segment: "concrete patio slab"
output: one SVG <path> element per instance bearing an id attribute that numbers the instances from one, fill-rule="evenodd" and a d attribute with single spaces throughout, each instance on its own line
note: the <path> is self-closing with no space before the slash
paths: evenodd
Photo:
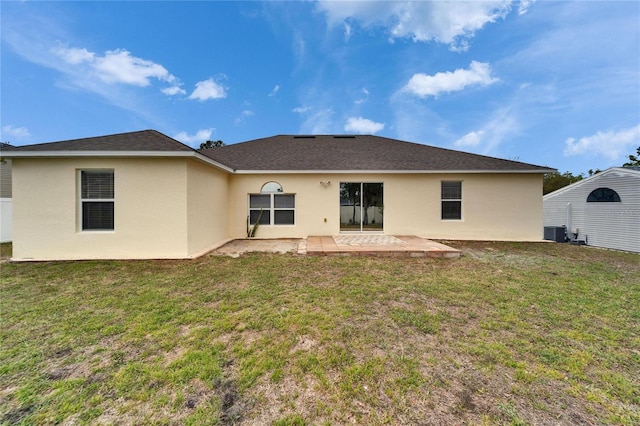
<path id="1" fill-rule="evenodd" d="M 354 235 L 343 234 L 334 237 L 328 236 L 311 236 L 307 238 L 307 255 L 355 255 L 388 256 L 431 257 L 459 258 L 462 252 L 456 249 L 437 242 L 415 236 L 394 236 L 378 234 L 360 234 Z"/>
<path id="2" fill-rule="evenodd" d="M 283 253 L 306 254 L 306 241 L 303 239 L 238 239 L 230 242 L 212 251 L 210 255 L 223 256 L 228 256 L 236 258 L 243 254 L 257 252 L 285 254 Z"/>
<path id="3" fill-rule="evenodd" d="M 455 258 L 461 257 L 461 251 L 451 247 L 426 239 L 415 236 L 394 236 L 379 234 L 343 234 L 336 236 L 312 236 L 305 239 L 242 239 L 234 240 L 213 251 L 210 255 L 237 257 L 243 254 L 257 252 L 282 254 L 287 253 L 302 255 L 340 255 L 347 256 L 351 255 L 382 256 L 432 257 Z"/>

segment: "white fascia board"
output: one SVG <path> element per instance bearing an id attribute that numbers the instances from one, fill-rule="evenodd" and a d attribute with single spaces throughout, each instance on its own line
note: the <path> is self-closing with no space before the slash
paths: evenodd
<path id="1" fill-rule="evenodd" d="M 544 169 L 540 170 L 235 170 L 234 174 L 515 174 L 541 174 L 550 173 L 556 171 L 555 169 Z"/>
<path id="2" fill-rule="evenodd" d="M 48 158 L 63 157 L 67 158 L 72 157 L 193 157 L 195 153 L 186 151 L 7 151 L 1 155 L 8 158 Z"/>
<path id="3" fill-rule="evenodd" d="M 233 174 L 233 169 L 232 169 L 205 156 L 197 152 L 181 151 L 7 151 L 2 153 L 2 158 L 97 158 L 129 158 L 133 157 L 138 158 L 192 158 Z"/>

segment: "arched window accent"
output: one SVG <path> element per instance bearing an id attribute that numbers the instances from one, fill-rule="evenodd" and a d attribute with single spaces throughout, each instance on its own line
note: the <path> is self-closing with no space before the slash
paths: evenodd
<path id="1" fill-rule="evenodd" d="M 587 202 L 621 202 L 620 197 L 617 192 L 609 188 L 599 188 L 592 191 L 587 198 Z"/>
<path id="2" fill-rule="evenodd" d="M 271 181 L 266 183 L 262 186 L 260 193 L 280 193 L 284 192 L 282 186 L 278 183 L 274 181 Z"/>

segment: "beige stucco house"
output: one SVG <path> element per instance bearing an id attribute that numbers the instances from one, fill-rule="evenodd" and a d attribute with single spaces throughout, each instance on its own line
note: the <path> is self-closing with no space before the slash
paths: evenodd
<path id="1" fill-rule="evenodd" d="M 542 177 L 550 168 L 374 136 L 319 135 L 309 136 L 282 135 L 198 151 L 154 130 L 24 146 L 1 154 L 13 162 L 13 259 L 18 260 L 185 258 L 197 257 L 232 239 L 244 238 L 259 220 L 255 238 L 277 238 L 374 232 L 392 235 L 414 235 L 437 239 L 516 240 L 542 240 Z"/>

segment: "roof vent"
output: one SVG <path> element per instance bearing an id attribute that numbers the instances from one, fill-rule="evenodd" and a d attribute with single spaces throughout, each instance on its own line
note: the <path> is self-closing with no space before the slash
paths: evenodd
<path id="1" fill-rule="evenodd" d="M 315 135 L 294 135 L 293 138 L 296 139 L 311 139 L 315 138 Z"/>
<path id="2" fill-rule="evenodd" d="M 334 135 L 334 138 L 339 139 L 353 139 L 357 136 L 353 135 Z"/>

